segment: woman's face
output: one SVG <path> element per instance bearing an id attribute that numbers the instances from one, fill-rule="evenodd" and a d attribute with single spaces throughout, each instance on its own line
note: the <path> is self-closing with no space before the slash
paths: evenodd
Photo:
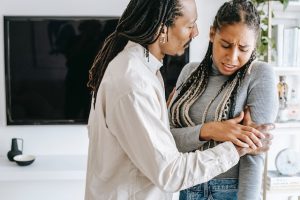
<path id="1" fill-rule="evenodd" d="M 256 34 L 255 30 L 250 29 L 248 26 L 242 23 L 235 23 L 237 24 L 223 26 L 220 30 L 216 30 L 213 28 L 211 28 L 210 33 L 210 40 L 213 44 L 213 61 L 214 65 L 218 68 L 219 72 L 224 75 L 232 75 L 244 65 L 249 59 L 251 55 L 255 48 L 256 42 Z"/>

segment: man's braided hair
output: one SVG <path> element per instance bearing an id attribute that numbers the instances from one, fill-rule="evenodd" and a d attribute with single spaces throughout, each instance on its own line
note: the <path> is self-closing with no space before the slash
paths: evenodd
<path id="1" fill-rule="evenodd" d="M 87 85 L 92 89 L 94 100 L 94 105 L 95 105 L 98 89 L 108 65 L 117 54 L 122 51 L 129 40 L 139 44 L 146 48 L 150 44 L 154 43 L 158 39 L 159 35 L 158 32 L 162 32 L 162 26 L 170 27 L 174 24 L 176 17 L 182 15 L 181 11 L 182 7 L 179 0 L 131 0 L 120 18 L 115 31 L 106 39 L 102 48 L 97 55 L 89 72 L 89 81 Z"/>

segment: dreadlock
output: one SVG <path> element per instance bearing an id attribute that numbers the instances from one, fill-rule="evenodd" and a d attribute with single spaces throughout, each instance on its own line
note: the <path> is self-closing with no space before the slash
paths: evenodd
<path id="1" fill-rule="evenodd" d="M 179 93 L 172 103 L 170 109 L 172 124 L 176 127 L 180 127 L 195 126 L 194 122 L 190 119 L 189 112 L 190 108 L 193 104 L 203 93 L 206 89 L 209 77 L 209 71 L 212 65 L 212 59 L 213 45 L 210 41 L 209 44 L 208 49 L 204 58 L 198 67 L 195 69 L 184 83 L 178 87 Z M 223 4 L 218 11 L 213 23 L 213 28 L 220 31 L 223 26 L 236 24 L 237 23 L 243 23 L 247 25 L 247 27 L 255 31 L 257 37 L 259 36 L 260 26 L 260 17 L 254 5 L 249 0 L 232 0 Z M 225 82 L 206 108 L 203 114 L 202 121 L 204 124 L 206 115 L 211 104 L 220 93 L 225 90 L 224 95 L 220 103 L 218 104 L 214 121 L 219 121 L 233 117 L 237 93 L 240 84 L 252 63 L 256 58 L 256 53 L 254 50 L 248 62 L 236 72 Z"/>
<path id="2" fill-rule="evenodd" d="M 116 29 L 105 41 L 103 46 L 96 56 L 93 64 L 89 72 L 89 83 L 86 85 L 92 89 L 94 100 L 94 107 L 98 89 L 108 65 L 115 56 L 121 51 L 122 51 L 129 40 L 138 43 L 147 49 L 147 45 L 154 43 L 158 39 L 159 35 L 157 32 L 161 33 L 163 25 L 169 27 L 173 25 L 176 17 L 182 15 L 181 10 L 181 5 L 179 4 L 179 0 L 131 0 L 120 18 Z"/>

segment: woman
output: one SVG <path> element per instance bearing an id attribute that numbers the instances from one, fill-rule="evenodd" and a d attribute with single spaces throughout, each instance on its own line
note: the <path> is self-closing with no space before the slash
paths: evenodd
<path id="1" fill-rule="evenodd" d="M 93 100 L 88 123 L 89 145 L 85 200 L 97 200 L 101 199 L 108 200 L 122 199 L 151 200 L 171 200 L 173 196 L 172 192 L 178 191 L 207 181 L 217 175 L 228 170 L 238 162 L 240 156 L 247 152 L 249 148 L 237 148 L 230 142 L 225 142 L 217 147 L 202 152 L 198 151 L 188 154 L 182 154 L 177 149 L 172 135 L 170 131 L 167 108 L 165 101 L 164 90 L 159 69 L 162 65 L 162 61 L 165 54 L 172 55 L 179 55 L 183 54 L 191 39 L 199 34 L 195 23 L 197 16 L 195 0 L 131 0 L 118 22 L 116 30 L 106 39 L 102 49 L 98 54 L 90 71 L 89 84 L 93 92 Z"/>
<path id="2" fill-rule="evenodd" d="M 257 40 L 259 36 L 260 24 L 259 14 L 254 6 L 250 1 L 242 0 L 232 0 L 223 4 L 218 11 L 210 31 L 210 40 L 207 52 L 201 63 L 191 63 L 184 67 L 178 79 L 175 93 L 169 108 L 171 125 L 176 144 L 180 151 L 189 152 L 199 149 L 203 150 L 214 147 L 221 142 L 230 141 L 239 146 L 249 144 L 254 148 L 245 136 L 253 137 L 251 132 L 246 129 L 247 126 L 239 125 L 244 117 L 240 114 L 246 106 L 250 108 L 252 120 L 258 124 L 271 123 L 275 120 L 278 106 L 276 88 L 276 77 L 271 67 L 266 63 L 256 61 L 255 50 Z M 180 195 L 180 200 L 228 199 L 251 200 L 259 199 L 261 186 L 264 159 L 262 155 L 247 155 L 242 157 L 239 163 L 228 171 L 207 182 L 182 191 Z"/>

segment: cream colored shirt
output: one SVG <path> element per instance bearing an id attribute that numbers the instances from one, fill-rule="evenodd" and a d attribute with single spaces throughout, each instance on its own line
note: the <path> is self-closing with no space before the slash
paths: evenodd
<path id="1" fill-rule="evenodd" d="M 127 46 L 111 61 L 106 71 L 98 92 L 95 109 L 92 104 L 88 125 L 89 135 L 89 151 L 85 200 L 172 200 L 173 193 L 200 183 L 206 182 L 216 176 L 226 171 L 238 162 L 239 156 L 232 142 L 225 142 L 211 149 L 202 152 L 180 153 L 177 148 L 169 127 L 169 122 L 163 87 L 159 70 L 162 65 L 151 53 L 147 59 L 143 46 L 129 41 Z"/>

